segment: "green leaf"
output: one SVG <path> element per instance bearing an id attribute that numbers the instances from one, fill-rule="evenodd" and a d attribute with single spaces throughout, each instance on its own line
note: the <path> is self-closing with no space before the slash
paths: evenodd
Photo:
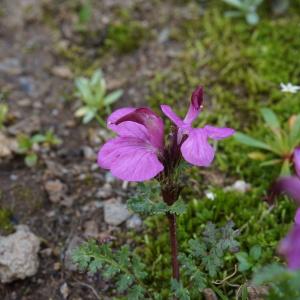
<path id="1" fill-rule="evenodd" d="M 269 127 L 273 129 L 280 129 L 280 123 L 277 117 L 274 112 L 270 109 L 266 108 L 262 108 L 260 111 L 262 115 L 264 120 Z"/>
<path id="2" fill-rule="evenodd" d="M 81 107 L 75 111 L 75 116 L 78 117 L 82 117 L 88 113 L 91 109 L 87 106 L 82 106 L 84 107 Z"/>
<path id="3" fill-rule="evenodd" d="M 86 23 L 90 20 L 92 13 L 92 8 L 90 3 L 88 2 L 84 4 L 83 4 L 79 12 L 79 22 L 82 23 Z"/>
<path id="4" fill-rule="evenodd" d="M 147 299 L 144 297 L 145 291 L 141 286 L 137 285 L 133 286 L 130 290 L 129 288 L 128 297 L 127 299 L 130 300 L 140 300 Z"/>
<path id="5" fill-rule="evenodd" d="M 179 200 L 172 204 L 173 205 L 169 207 L 169 212 L 174 214 L 178 215 L 182 214 L 186 212 L 187 206 L 183 201 L 181 198 L 180 200 Z"/>
<path id="6" fill-rule="evenodd" d="M 282 165 L 281 172 L 280 171 L 280 176 L 290 176 L 291 174 L 290 163 L 289 159 L 285 159 Z"/>
<path id="7" fill-rule="evenodd" d="M 266 150 L 271 151 L 273 150 L 270 147 L 270 146 L 263 142 L 255 139 L 245 134 L 238 132 L 236 133 L 235 133 L 234 137 L 236 140 L 237 141 L 243 144 L 257 148 Z"/>
<path id="8" fill-rule="evenodd" d="M 269 160 L 261 163 L 260 166 L 264 167 L 265 166 L 272 166 L 280 163 L 283 161 L 280 159 L 272 159 L 274 160 Z"/>
<path id="9" fill-rule="evenodd" d="M 172 279 L 171 282 L 171 289 L 174 294 L 178 299 L 183 300 L 190 300 L 190 298 L 189 291 L 185 288 L 183 287 L 182 283 L 177 281 L 178 280 Z"/>
<path id="10" fill-rule="evenodd" d="M 38 158 L 36 154 L 33 153 L 31 154 L 26 155 L 25 159 L 25 163 L 28 167 L 32 167 L 36 165 Z"/>
<path id="11" fill-rule="evenodd" d="M 292 148 L 296 147 L 298 145 L 300 138 L 300 115 L 298 115 L 294 124 L 290 131 L 290 135 L 289 135 L 291 147 Z"/>
<path id="12" fill-rule="evenodd" d="M 134 279 L 131 275 L 125 274 L 122 274 L 117 282 L 117 291 L 121 293 L 127 290 L 131 286 L 134 281 Z"/>
<path id="13" fill-rule="evenodd" d="M 35 134 L 31 139 L 31 141 L 35 144 L 37 144 L 45 142 L 45 135 L 41 134 Z"/>
<path id="14" fill-rule="evenodd" d="M 236 257 L 239 262 L 239 269 L 241 272 L 249 270 L 252 266 L 251 262 L 249 260 L 248 254 L 245 252 L 240 252 L 236 254 Z"/>
<path id="15" fill-rule="evenodd" d="M 254 245 L 256 246 L 251 247 L 249 254 L 251 258 L 253 258 L 256 262 L 261 256 L 261 254 L 262 250 L 260 246 L 258 245 Z"/>
<path id="16" fill-rule="evenodd" d="M 83 119 L 83 123 L 85 124 L 89 123 L 92 119 L 94 119 L 96 115 L 96 111 L 90 110 L 84 115 Z"/>
<path id="17" fill-rule="evenodd" d="M 256 12 L 252 12 L 247 14 L 246 15 L 246 19 L 248 23 L 248 24 L 252 25 L 256 25 L 258 23 L 259 19 L 259 17 Z"/>
<path id="18" fill-rule="evenodd" d="M 105 95 L 104 102 L 105 106 L 108 106 L 112 104 L 118 100 L 123 94 L 123 91 L 121 90 L 117 90 L 111 93 L 106 96 Z"/>
<path id="19" fill-rule="evenodd" d="M 25 135 L 20 135 L 17 140 L 18 142 L 18 151 L 22 153 L 26 153 L 28 151 L 32 149 L 33 144 L 29 136 Z"/>

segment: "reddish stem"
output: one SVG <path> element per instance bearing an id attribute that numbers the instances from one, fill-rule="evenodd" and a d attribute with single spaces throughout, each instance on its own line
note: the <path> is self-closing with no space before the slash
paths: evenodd
<path id="1" fill-rule="evenodd" d="M 176 215 L 174 214 L 169 213 L 167 215 L 169 222 L 169 226 L 170 242 L 171 246 L 172 262 L 172 277 L 178 281 L 179 281 L 179 271 L 178 252 L 178 246 L 176 234 Z"/>

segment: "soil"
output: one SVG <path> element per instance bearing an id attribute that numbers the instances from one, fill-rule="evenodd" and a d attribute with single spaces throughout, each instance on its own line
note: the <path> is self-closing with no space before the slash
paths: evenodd
<path id="1" fill-rule="evenodd" d="M 100 200 L 95 198 L 96 192 L 108 182 L 112 187 L 110 198 L 121 197 L 125 199 L 132 186 L 124 189 L 121 182 L 107 177 L 104 172 L 95 166 L 96 159 L 85 157 L 84 150 L 86 146 L 96 151 L 109 133 L 100 130 L 96 122 L 84 125 L 74 117 L 74 111 L 78 104 L 74 92 L 74 77 L 85 74 L 89 68 L 102 67 L 110 89 L 121 88 L 126 92 L 117 106 L 145 104 L 148 90 L 148 81 L 159 71 L 166 70 L 176 62 L 176 56 L 181 48 L 180 44 L 164 37 L 177 21 L 190 17 L 191 11 L 187 6 L 181 6 L 173 1 L 166 1 L 159 3 L 159 10 L 156 1 L 120 0 L 93 1 L 92 22 L 88 23 L 89 28 L 86 32 L 92 31 L 96 38 L 83 38 L 75 29 L 77 15 L 76 6 L 84 1 L 3 0 L 4 4 L 0 19 L 0 92 L 5 95 L 10 110 L 10 119 L 5 134 L 15 137 L 9 130 L 19 124 L 16 134 L 42 132 L 51 128 L 64 143 L 54 148 L 39 151 L 39 161 L 37 167 L 27 168 L 21 155 L 14 155 L 12 159 L 0 161 L 0 205 L 2 209 L 9 209 L 12 213 L 12 221 L 16 224 L 27 224 L 33 232 L 42 239 L 39 271 L 34 277 L 0 286 L 0 298 L 4 300 L 19 300 L 64 299 L 61 287 L 66 282 L 69 289 L 68 299 L 98 299 L 106 294 L 109 284 L 104 282 L 97 276 L 93 276 L 67 270 L 64 263 L 64 255 L 70 241 L 74 236 L 83 236 L 85 222 L 96 221 L 100 235 L 107 233 L 114 235 L 123 228 L 110 228 L 104 221 Z M 148 29 L 150 34 L 137 49 L 125 54 L 116 52 L 109 53 L 102 51 L 105 28 L 116 16 L 116 11 L 128 10 L 132 12 L 135 19 Z M 66 186 L 61 202 L 51 202 L 44 186 L 50 180 L 58 180 Z M 61 46 L 70 56 L 75 49 L 76 60 L 70 59 L 60 51 Z M 55 72 L 54 68 L 60 66 L 65 73 Z M 99 297 L 95 293 L 95 289 L 101 292 Z M 79 66 L 73 64 L 79 60 Z"/>

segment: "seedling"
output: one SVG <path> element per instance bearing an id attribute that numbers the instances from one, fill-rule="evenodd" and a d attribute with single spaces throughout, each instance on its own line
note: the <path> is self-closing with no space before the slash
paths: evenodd
<path id="1" fill-rule="evenodd" d="M 41 144 L 42 146 L 46 147 L 49 147 L 61 144 L 61 140 L 57 137 L 55 136 L 54 132 L 50 130 L 43 134 L 36 134 L 32 136 L 24 135 L 20 135 L 18 138 L 18 152 L 21 154 L 25 155 L 24 161 L 27 166 L 31 167 L 35 166 L 38 161 L 38 155 L 37 153 Z"/>
<path id="2" fill-rule="evenodd" d="M 291 163 L 295 148 L 300 144 L 300 115 L 292 116 L 289 121 L 288 128 L 282 128 L 278 119 L 274 112 L 266 107 L 260 110 L 266 125 L 270 131 L 270 135 L 266 137 L 265 141 L 258 140 L 247 135 L 239 132 L 235 134 L 235 139 L 240 142 L 246 145 L 263 150 L 263 152 L 255 152 L 249 153 L 249 157 L 256 160 L 263 160 L 260 166 L 272 166 L 278 164 L 282 164 L 280 175 L 291 175 Z M 271 159 L 267 159 L 266 152 L 271 154 Z"/>
<path id="3" fill-rule="evenodd" d="M 229 5 L 230 5 L 236 9 L 235 11 L 230 11 L 226 12 L 226 16 L 231 17 L 245 17 L 245 18 L 248 23 L 248 24 L 253 25 L 257 24 L 259 20 L 259 17 L 257 13 L 257 8 L 262 4 L 263 0 L 222 0 Z"/>
<path id="4" fill-rule="evenodd" d="M 77 90 L 77 94 L 83 105 L 75 111 L 75 116 L 81 118 L 84 124 L 88 123 L 94 119 L 98 119 L 97 120 L 101 126 L 107 126 L 103 120 L 104 115 L 111 112 L 110 106 L 114 103 L 122 96 L 123 92 L 122 90 L 117 90 L 107 94 L 106 82 L 104 78 L 103 74 L 101 70 L 96 70 L 90 79 L 82 77 L 76 79 L 75 83 Z"/>

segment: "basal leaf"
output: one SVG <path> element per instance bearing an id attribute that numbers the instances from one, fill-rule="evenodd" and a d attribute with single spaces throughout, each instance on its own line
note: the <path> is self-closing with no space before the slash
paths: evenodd
<path id="1" fill-rule="evenodd" d="M 271 151 L 273 151 L 272 150 L 269 145 L 261 141 L 255 139 L 245 134 L 238 132 L 236 133 L 235 133 L 234 137 L 236 140 L 237 141 L 243 144 L 257 148 L 266 150 Z"/>

